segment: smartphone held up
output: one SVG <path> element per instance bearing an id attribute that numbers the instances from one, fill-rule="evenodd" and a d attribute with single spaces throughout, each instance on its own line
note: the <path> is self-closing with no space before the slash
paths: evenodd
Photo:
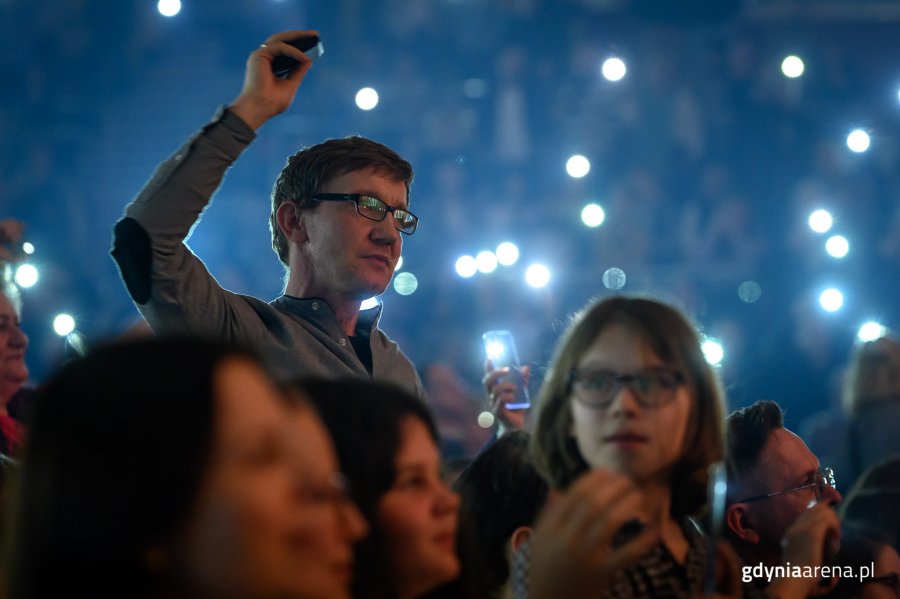
<path id="1" fill-rule="evenodd" d="M 312 60 L 318 59 L 324 52 L 324 48 L 318 35 L 305 35 L 285 42 L 303 52 Z M 272 70 L 276 77 L 286 79 L 299 64 L 297 60 L 285 55 L 278 55 L 272 62 Z"/>
<path id="2" fill-rule="evenodd" d="M 524 380 L 515 343 L 511 332 L 507 330 L 490 330 L 483 333 L 483 339 L 486 357 L 492 364 L 494 368 L 509 368 L 509 373 L 502 378 L 500 382 L 514 382 L 516 386 L 515 398 L 513 402 L 506 404 L 506 409 L 513 410 L 528 410 L 531 406 L 529 393 Z"/>

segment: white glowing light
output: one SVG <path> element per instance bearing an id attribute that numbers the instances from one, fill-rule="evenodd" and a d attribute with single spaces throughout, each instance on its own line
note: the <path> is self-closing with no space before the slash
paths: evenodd
<path id="1" fill-rule="evenodd" d="M 504 242 L 499 244 L 496 250 L 496 256 L 499 263 L 504 266 L 510 266 L 514 264 L 518 261 L 520 253 L 518 248 L 513 242 Z"/>
<path id="2" fill-rule="evenodd" d="M 398 259 L 397 263 L 394 268 L 395 272 L 398 271 L 402 268 L 403 262 L 403 258 L 401 255 Z"/>
<path id="3" fill-rule="evenodd" d="M 417 278 L 411 272 L 402 272 L 395 277 L 393 281 L 393 287 L 398 294 L 406 296 L 415 292 L 418 286 Z"/>
<path id="4" fill-rule="evenodd" d="M 157 7 L 159 13 L 164 16 L 168 17 L 172 17 L 178 14 L 182 7 L 181 0 L 159 0 Z"/>
<path id="5" fill-rule="evenodd" d="M 22 251 L 27 255 L 31 255 L 34 253 L 35 249 L 34 245 L 32 243 L 28 242 L 24 242 L 22 245 Z"/>
<path id="6" fill-rule="evenodd" d="M 585 156 L 576 154 L 569 158 L 566 163 L 566 170 L 569 175 L 574 178 L 581 178 L 587 175 L 590 170 L 590 162 Z"/>
<path id="7" fill-rule="evenodd" d="M 869 149 L 871 141 L 868 133 L 861 129 L 854 129 L 848 136 L 846 142 L 849 149 L 854 152 L 859 153 L 865 152 Z"/>
<path id="8" fill-rule="evenodd" d="M 357 107 L 366 111 L 370 110 L 376 107 L 379 101 L 379 96 L 376 90 L 370 87 L 361 88 L 356 94 L 355 99 Z"/>
<path id="9" fill-rule="evenodd" d="M 492 413 L 488 411 L 484 411 L 479 414 L 477 418 L 478 425 L 483 428 L 487 429 L 492 427 L 494 423 L 495 419 Z"/>
<path id="10" fill-rule="evenodd" d="M 55 333 L 62 337 L 69 335 L 75 328 L 75 321 L 73 317 L 66 313 L 60 313 L 54 318 L 52 326 Z"/>
<path id="11" fill-rule="evenodd" d="M 495 271 L 498 265 L 498 260 L 496 256 L 492 251 L 485 250 L 478 253 L 475 258 L 476 264 L 478 271 L 486 274 Z"/>
<path id="12" fill-rule="evenodd" d="M 526 284 L 534 288 L 543 288 L 550 282 L 550 272 L 548 268 L 541 264 L 533 264 L 527 268 L 525 275 Z"/>
<path id="13" fill-rule="evenodd" d="M 603 273 L 602 280 L 605 287 L 611 290 L 621 290 L 625 285 L 627 280 L 626 273 L 621 269 L 617 267 L 613 267 L 608 269 Z"/>
<path id="14" fill-rule="evenodd" d="M 836 312 L 842 308 L 844 301 L 844 296 L 837 288 L 828 288 L 821 293 L 819 297 L 820 306 L 827 312 Z"/>
<path id="15" fill-rule="evenodd" d="M 457 259 L 455 266 L 455 270 L 460 277 L 469 278 L 475 275 L 477 271 L 477 264 L 475 258 L 469 255 L 464 255 Z"/>
<path id="16" fill-rule="evenodd" d="M 707 339 L 702 344 L 701 348 L 705 358 L 708 363 L 714 366 L 721 364 L 721 363 L 724 358 L 724 349 L 721 343 L 713 339 Z"/>
<path id="17" fill-rule="evenodd" d="M 487 360 L 495 361 L 504 356 L 506 352 L 506 348 L 505 344 L 499 341 L 492 341 L 487 344 L 485 349 Z"/>
<path id="18" fill-rule="evenodd" d="M 843 258 L 849 253 L 849 243 L 845 236 L 839 235 L 834 235 L 827 240 L 825 246 L 827 253 L 834 258 Z"/>
<path id="19" fill-rule="evenodd" d="M 617 57 L 612 57 L 605 60 L 602 64 L 601 71 L 604 78 L 612 82 L 620 81 L 625 75 L 627 71 L 627 67 L 623 60 Z"/>
<path id="20" fill-rule="evenodd" d="M 811 213 L 808 219 L 808 225 L 815 233 L 824 233 L 830 230 L 833 225 L 833 217 L 827 210 L 821 209 L 817 209 Z"/>
<path id="21" fill-rule="evenodd" d="M 379 305 L 379 301 L 377 297 L 372 297 L 363 301 L 360 306 L 360 310 L 368 310 L 376 307 Z"/>
<path id="22" fill-rule="evenodd" d="M 798 78 L 804 73 L 805 67 L 804 62 L 798 56 L 790 55 L 783 59 L 781 66 L 782 73 L 789 78 Z"/>
<path id="23" fill-rule="evenodd" d="M 581 213 L 582 223 L 589 227 L 598 227 L 605 221 L 605 211 L 601 206 L 595 203 L 591 203 L 584 206 Z"/>
<path id="24" fill-rule="evenodd" d="M 887 334 L 887 328 L 876 321 L 869 321 L 861 325 L 857 333 L 857 339 L 861 342 L 868 342 L 875 341 L 883 337 Z"/>
<path id="25" fill-rule="evenodd" d="M 17 285 L 22 288 L 29 288 L 35 285 L 39 279 L 39 273 L 36 267 L 28 263 L 19 265 L 15 272 L 14 278 Z"/>

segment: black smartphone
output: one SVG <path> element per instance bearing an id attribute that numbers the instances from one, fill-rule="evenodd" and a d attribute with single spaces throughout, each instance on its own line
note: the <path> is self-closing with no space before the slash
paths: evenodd
<path id="1" fill-rule="evenodd" d="M 293 46 L 306 54 L 310 59 L 315 60 L 324 54 L 324 48 L 318 35 L 307 35 L 287 41 L 289 45 Z M 274 75 L 285 80 L 300 62 L 286 55 L 278 55 L 272 62 L 272 70 Z"/>
<path id="2" fill-rule="evenodd" d="M 490 360 L 495 368 L 509 367 L 510 373 L 504 377 L 504 381 L 511 380 L 516 383 L 516 394 L 515 401 L 506 405 L 507 410 L 525 410 L 531 408 L 529 393 L 524 381 L 521 371 L 521 366 L 512 333 L 507 330 L 492 330 L 484 333 L 483 338 L 486 356 Z"/>

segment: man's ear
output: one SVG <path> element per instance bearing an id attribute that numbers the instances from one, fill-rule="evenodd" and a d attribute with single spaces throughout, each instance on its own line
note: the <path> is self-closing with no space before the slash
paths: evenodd
<path id="1" fill-rule="evenodd" d="M 534 531 L 533 527 L 527 526 L 520 526 L 514 530 L 510 537 L 510 541 L 509 542 L 512 553 L 515 554 L 526 540 L 530 538 Z"/>
<path id="2" fill-rule="evenodd" d="M 285 201 L 280 204 L 276 211 L 276 219 L 278 227 L 287 240 L 300 244 L 304 243 L 308 238 L 304 224 L 305 211 L 299 209 L 293 202 Z"/>
<path id="3" fill-rule="evenodd" d="M 726 506 L 725 519 L 725 523 L 727 527 L 735 536 L 743 541 L 752 544 L 759 544 L 760 538 L 753 526 L 747 505 L 743 503 L 734 503 Z"/>

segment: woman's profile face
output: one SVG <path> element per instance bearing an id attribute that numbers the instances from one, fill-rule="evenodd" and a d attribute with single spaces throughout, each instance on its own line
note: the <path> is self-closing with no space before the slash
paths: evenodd
<path id="1" fill-rule="evenodd" d="M 685 438 L 693 403 L 688 387 L 683 382 L 684 373 L 678 373 L 675 367 L 662 361 L 638 333 L 623 324 L 611 323 L 605 327 L 576 363 L 576 380 L 569 398 L 573 421 L 573 432 L 580 452 L 589 466 L 607 468 L 626 475 L 638 483 L 651 481 L 669 483 L 670 470 L 683 454 Z M 639 376 L 652 378 L 653 384 L 637 391 L 638 383 L 604 386 L 603 382 L 623 377 Z M 587 405 L 577 398 L 593 393 L 595 397 L 604 397 L 602 389 L 609 389 L 608 400 L 601 405 Z M 657 408 L 641 404 L 640 392 L 649 398 L 665 399 Z"/>
<path id="2" fill-rule="evenodd" d="M 329 436 L 310 407 L 289 408 L 266 376 L 254 364 L 233 358 L 220 365 L 215 377 L 216 415 L 210 460 L 182 546 L 185 573 L 190 583 L 214 595 L 255 598 L 338 599 L 348 597 L 353 565 L 353 543 L 364 535 L 368 528 L 354 505 L 349 502 L 340 483 L 337 461 Z"/>
<path id="3" fill-rule="evenodd" d="M 385 552 L 390 557 L 393 586 L 399 597 L 415 597 L 454 579 L 459 573 L 460 565 L 455 548 L 458 519 L 459 497 L 446 483 L 441 476 L 441 459 L 439 450 L 427 427 L 417 418 L 409 415 L 400 425 L 401 443 L 395 459 L 395 481 L 378 502 L 376 516 L 385 536 Z"/>

